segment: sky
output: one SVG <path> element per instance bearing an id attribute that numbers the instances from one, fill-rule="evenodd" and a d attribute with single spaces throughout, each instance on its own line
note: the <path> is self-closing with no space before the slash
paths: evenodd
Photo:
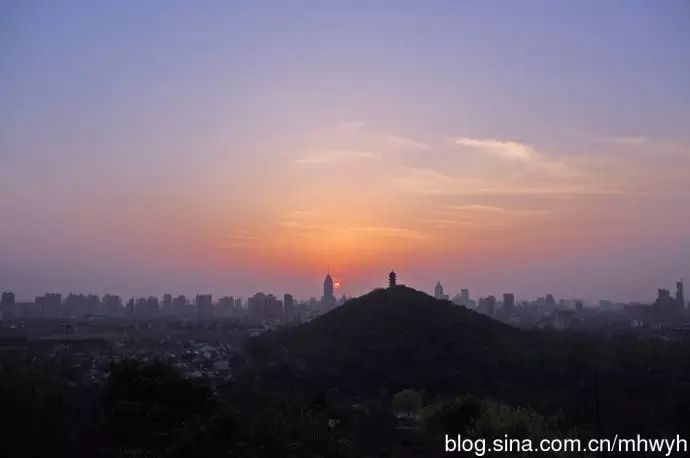
<path id="1" fill-rule="evenodd" d="M 447 1 L 344 2 L 30 1 L 0 2 L 0 288 L 14 291 L 21 300 L 49 291 L 146 295 L 210 293 L 247 296 L 259 291 L 319 297 L 326 271 L 342 283 L 336 294 L 358 295 L 386 283 L 389 270 L 396 269 L 400 282 L 429 292 L 439 279 L 451 296 L 466 286 L 474 296 L 512 292 L 524 300 L 551 292 L 558 298 L 653 300 L 659 287 L 672 289 L 679 278 L 690 282 L 690 2 L 680 0 L 551 2 Z"/>

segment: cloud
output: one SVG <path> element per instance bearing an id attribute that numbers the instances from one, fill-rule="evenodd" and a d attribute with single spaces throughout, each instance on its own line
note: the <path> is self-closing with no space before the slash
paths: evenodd
<path id="1" fill-rule="evenodd" d="M 352 231 L 369 233 L 391 237 L 415 239 L 427 239 L 432 238 L 428 235 L 422 234 L 416 231 L 409 229 L 397 227 L 366 226 L 362 227 L 356 227 L 352 229 Z"/>
<path id="2" fill-rule="evenodd" d="M 225 239 L 221 244 L 221 249 L 234 248 L 239 248 L 248 247 L 259 241 L 260 237 L 252 232 L 244 229 L 238 229 L 228 236 Z"/>
<path id="3" fill-rule="evenodd" d="M 423 223 L 429 224 L 436 228 L 454 228 L 460 226 L 470 226 L 471 224 L 469 221 L 463 220 L 444 218 L 426 218 L 419 221 Z"/>
<path id="4" fill-rule="evenodd" d="M 453 210 L 462 210 L 479 211 L 483 211 L 499 213 L 507 213 L 507 210 L 503 208 L 494 206 L 490 206 L 475 204 L 469 205 L 446 205 L 446 208 Z"/>
<path id="5" fill-rule="evenodd" d="M 523 184 L 549 181 L 558 186 L 569 180 L 581 183 L 587 178 L 570 158 L 564 156 L 554 158 L 536 151 L 534 147 L 530 145 L 513 141 L 505 141 L 493 139 L 480 139 L 465 137 L 453 139 L 454 144 L 486 153 L 483 157 L 507 159 L 501 163 L 492 165 L 497 171 L 499 166 L 503 167 L 504 179 L 517 180 L 523 180 Z M 499 182 L 497 187 L 503 187 Z"/>
<path id="6" fill-rule="evenodd" d="M 510 141 L 501 141 L 493 139 L 476 139 L 467 137 L 453 138 L 455 144 L 466 147 L 471 148 L 491 154 L 498 155 L 505 158 L 524 161 L 538 158 L 539 156 L 531 146 L 526 144 Z"/>
<path id="7" fill-rule="evenodd" d="M 332 149 L 308 154 L 294 160 L 299 164 L 310 164 L 315 165 L 340 163 L 354 160 L 367 159 L 365 160 L 378 159 L 381 155 L 372 152 L 346 149 Z"/>
<path id="8" fill-rule="evenodd" d="M 486 196 L 497 195 L 608 195 L 624 193 L 613 184 L 594 182 L 578 170 L 558 162 L 539 159 L 533 163 L 525 164 L 524 177 L 497 175 L 483 176 L 481 170 L 476 173 L 464 168 L 462 176 L 451 176 L 429 168 L 403 167 L 396 168 L 393 174 L 387 178 L 389 187 L 397 192 L 427 195 L 482 195 Z"/>
<path id="9" fill-rule="evenodd" d="M 364 121 L 350 121 L 348 122 L 344 122 L 339 124 L 335 127 L 335 131 L 345 134 L 351 134 L 359 132 L 363 129 L 364 125 Z"/>
<path id="10" fill-rule="evenodd" d="M 632 146 L 636 145 L 640 145 L 648 139 L 644 136 L 623 136 L 621 137 L 611 137 L 602 139 L 603 142 L 608 143 L 627 145 L 631 145 Z"/>
<path id="11" fill-rule="evenodd" d="M 278 223 L 279 225 L 287 228 L 308 229 L 312 229 L 325 230 L 330 228 L 326 225 L 320 224 L 307 222 L 303 221 L 299 221 L 294 219 L 286 219 Z"/>
<path id="12" fill-rule="evenodd" d="M 381 142 L 393 149 L 401 150 L 426 151 L 430 149 L 429 145 L 404 137 L 395 135 L 382 135 L 381 138 Z"/>
<path id="13" fill-rule="evenodd" d="M 250 231 L 242 229 L 240 229 L 233 232 L 235 233 L 231 235 L 231 238 L 243 240 L 256 240 L 260 238 L 257 235 Z"/>
<path id="14" fill-rule="evenodd" d="M 541 210 L 524 210 L 508 209 L 501 207 L 487 205 L 473 204 L 467 205 L 446 205 L 446 209 L 457 211 L 463 211 L 482 212 L 500 214 L 514 216 L 542 215 L 549 214 L 549 211 Z"/>
<path id="15" fill-rule="evenodd" d="M 424 194 L 434 194 L 453 193 L 456 187 L 456 179 L 437 171 L 428 168 L 410 167 L 400 167 L 393 175 L 388 178 L 392 188 L 400 192 L 408 192 Z"/>

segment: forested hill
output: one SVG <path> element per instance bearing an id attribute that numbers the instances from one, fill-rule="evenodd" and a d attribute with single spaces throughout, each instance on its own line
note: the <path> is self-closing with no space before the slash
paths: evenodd
<path id="1" fill-rule="evenodd" d="M 491 396 L 510 403 L 529 406 L 545 414 L 563 411 L 574 424 L 599 424 L 618 430 L 658 430 L 661 425 L 674 432 L 679 425 L 690 426 L 690 364 L 678 364 L 678 361 L 690 361 L 689 346 L 654 342 L 618 342 L 578 334 L 519 330 L 447 301 L 441 301 L 408 287 L 399 286 L 392 289 L 377 289 L 299 327 L 264 334 L 249 344 L 255 358 L 264 368 L 273 367 L 265 376 L 289 390 L 335 390 L 341 394 L 366 398 L 413 388 L 444 396 L 467 393 Z"/>

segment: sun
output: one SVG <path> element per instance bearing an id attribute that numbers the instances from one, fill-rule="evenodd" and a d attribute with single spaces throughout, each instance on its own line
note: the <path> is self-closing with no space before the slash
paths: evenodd
<path id="1" fill-rule="evenodd" d="M 340 288 L 341 284 L 342 283 L 338 280 L 337 279 L 334 283 L 334 287 L 337 289 L 338 288 Z"/>

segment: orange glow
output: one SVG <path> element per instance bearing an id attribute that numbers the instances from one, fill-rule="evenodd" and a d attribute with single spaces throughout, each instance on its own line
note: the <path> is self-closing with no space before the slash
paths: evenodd
<path id="1" fill-rule="evenodd" d="M 337 289 L 341 287 L 341 282 L 338 280 L 337 279 L 334 283 L 334 287 Z"/>

